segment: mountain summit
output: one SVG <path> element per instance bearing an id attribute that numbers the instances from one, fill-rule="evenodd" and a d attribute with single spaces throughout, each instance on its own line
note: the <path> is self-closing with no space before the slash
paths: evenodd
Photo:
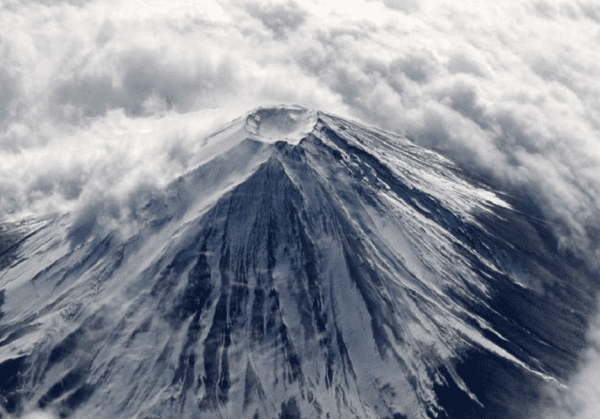
<path id="1" fill-rule="evenodd" d="M 2 225 L 0 237 L 0 417 L 18 417 L 37 409 L 65 418 L 462 418 L 529 418 L 551 389 L 559 391 L 577 364 L 587 325 L 591 280 L 578 264 L 561 256 L 543 222 L 517 201 L 473 180 L 449 160 L 402 137 L 321 112 L 284 106 L 254 110 L 203 140 L 205 161 L 161 190 L 148 190 L 131 197 L 119 228 L 109 227 L 95 214 L 60 215 Z"/>

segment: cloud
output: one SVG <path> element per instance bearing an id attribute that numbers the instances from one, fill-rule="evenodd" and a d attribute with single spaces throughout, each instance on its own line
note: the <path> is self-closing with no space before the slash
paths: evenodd
<path id="1" fill-rule="evenodd" d="M 409 79 L 419 84 L 422 84 L 427 82 L 441 70 L 441 64 L 435 55 L 435 54 L 427 50 L 413 50 L 407 51 L 406 55 L 397 58 L 389 64 L 389 71 L 391 76 L 401 74 L 405 76 Z"/>
<path id="2" fill-rule="evenodd" d="M 383 0 L 384 5 L 392 9 L 399 10 L 408 13 L 415 12 L 420 9 L 420 2 L 417 0 Z"/>
<path id="3" fill-rule="evenodd" d="M 540 0 L 533 2 L 510 0 L 495 4 L 428 0 L 350 0 L 342 5 L 318 0 L 276 1 L 198 1 L 35 0 L 25 1 L 7 0 L 0 5 L 0 210 L 0 218 L 70 210 L 78 221 L 73 235 L 82 239 L 100 224 L 135 212 L 135 203 L 202 159 L 197 140 L 224 121 L 260 104 L 291 102 L 340 114 L 410 136 L 417 143 L 440 150 L 467 169 L 538 204 L 555 233 L 561 250 L 585 259 L 589 266 L 600 266 L 600 170 L 600 7 L 593 0 Z"/>
<path id="4" fill-rule="evenodd" d="M 72 78 L 61 81 L 51 93 L 51 105 L 55 118 L 65 119 L 75 123 L 83 118 L 105 116 L 108 110 L 123 109 L 130 116 L 137 117 L 172 110 L 179 112 L 186 112 L 218 101 L 217 94 L 227 96 L 231 94 L 235 87 L 234 71 L 226 60 L 218 63 L 201 60 L 194 60 L 183 67 L 180 63 L 169 63 L 155 51 L 135 47 L 120 53 L 113 63 L 117 70 L 105 73 L 76 75 Z"/>
<path id="5" fill-rule="evenodd" d="M 114 134 L 109 131 L 91 134 L 90 127 L 112 129 L 96 122 L 122 111 L 127 120 L 186 113 L 212 108 L 251 107 L 264 103 L 295 102 L 333 111 L 409 135 L 417 142 L 439 149 L 468 168 L 484 172 L 503 186 L 525 189 L 553 221 L 565 247 L 572 246 L 579 254 L 595 256 L 598 250 L 588 232 L 596 222 L 600 182 L 594 170 L 600 160 L 597 143 L 600 129 L 600 69 L 595 27 L 596 6 L 592 2 L 541 0 L 529 6 L 512 0 L 500 6 L 471 6 L 433 1 L 353 1 L 344 9 L 318 2 L 233 1 L 219 4 L 208 2 L 200 8 L 191 2 L 175 7 L 167 3 L 138 1 L 125 5 L 112 0 L 87 2 L 57 1 L 10 2 L 3 6 L 2 23 L 7 29 L 0 45 L 4 60 L 0 70 L 0 149 L 9 154 L 7 167 L 47 153 L 59 159 L 60 138 L 92 138 L 100 145 Z M 1 178 L 2 188 L 7 195 L 0 200 L 3 212 L 48 207 L 40 202 L 77 201 L 88 184 L 101 175 L 90 162 L 64 163 L 47 163 L 16 178 Z M 120 158 L 118 154 L 99 153 L 102 159 Z M 153 145 L 140 146 L 139 153 L 152 152 Z"/>
<path id="6" fill-rule="evenodd" d="M 263 5 L 258 3 L 253 2 L 246 5 L 246 9 L 251 16 L 260 20 L 264 26 L 272 31 L 276 39 L 281 39 L 286 38 L 288 33 L 296 30 L 306 21 L 307 13 L 294 1 L 282 4 L 276 3 L 268 3 Z"/>
<path id="7" fill-rule="evenodd" d="M 565 393 L 552 396 L 559 401 L 559 408 L 543 409 L 540 413 L 540 418 L 549 419 L 591 419 L 596 418 L 600 409 L 600 376 L 597 374 L 600 369 L 600 315 L 593 320 L 588 337 L 589 345 L 582 357 L 581 367 L 579 373 L 574 376 L 569 384 L 570 390 Z"/>
<path id="8" fill-rule="evenodd" d="M 13 104 L 17 97 L 17 90 L 15 84 L 15 80 L 10 76 L 6 70 L 0 68 L 0 123 L 8 118 L 13 110 Z"/>
<path id="9" fill-rule="evenodd" d="M 487 176 L 504 187 L 526 190 L 554 224 L 563 249 L 570 248 L 577 254 L 598 264 L 598 246 L 589 232 L 599 221 L 600 180 L 594 168 L 599 165 L 600 95 L 600 55 L 594 18 L 597 7 L 592 2 L 541 0 L 528 6 L 512 0 L 500 6 L 471 6 L 433 1 L 376 1 L 354 0 L 342 9 L 315 0 L 299 2 L 243 1 L 173 4 L 140 0 L 124 5 L 112 0 L 87 2 L 55 1 L 6 2 L 0 21 L 6 29 L 0 42 L 3 63 L 0 67 L 0 149 L 8 156 L 0 167 L 1 213 L 71 207 L 81 200 L 88 185 L 107 185 L 99 167 L 112 162 L 125 173 L 133 166 L 123 156 L 127 151 L 105 153 L 116 125 L 102 122 L 122 112 L 125 121 L 185 114 L 204 109 L 237 107 L 243 109 L 266 103 L 295 102 L 343 114 L 408 135 L 418 143 L 439 149 L 469 169 Z M 168 134 L 152 138 L 159 144 L 140 144 L 134 153 L 144 154 L 167 149 Z M 77 150 L 91 140 L 99 154 L 83 158 L 60 149 Z M 30 169 L 9 177 L 12 168 L 26 164 Z M 64 144 L 67 137 L 77 144 Z"/>

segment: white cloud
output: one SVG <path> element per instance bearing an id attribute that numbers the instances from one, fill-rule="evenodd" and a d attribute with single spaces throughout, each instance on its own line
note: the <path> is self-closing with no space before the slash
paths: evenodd
<path id="1" fill-rule="evenodd" d="M 558 408 L 545 409 L 540 412 L 540 418 L 549 419 L 593 419 L 597 418 L 600 411 L 600 376 L 598 373 L 600 370 L 600 315 L 595 318 L 588 334 L 588 338 L 589 346 L 583 355 L 581 366 L 579 373 L 575 375 L 569 384 L 570 391 L 560 395 L 554 395 L 560 402 Z"/>
<path id="2" fill-rule="evenodd" d="M 197 137 L 224 119 L 211 116 L 205 128 L 201 122 L 212 108 L 228 109 L 228 116 L 265 103 L 293 102 L 334 112 L 410 135 L 417 142 L 442 151 L 469 169 L 482 172 L 502 186 L 526 191 L 553 224 L 561 246 L 597 265 L 600 261 L 600 212 L 600 6 L 593 0 L 541 0 L 533 2 L 510 0 L 496 3 L 401 0 L 354 0 L 342 3 L 319 0 L 289 1 L 153 1 L 5 0 L 0 10 L 0 215 L 71 210 L 104 216 L 115 215 L 113 203 L 127 203 L 127 196 L 140 188 L 163 182 L 194 164 Z"/>

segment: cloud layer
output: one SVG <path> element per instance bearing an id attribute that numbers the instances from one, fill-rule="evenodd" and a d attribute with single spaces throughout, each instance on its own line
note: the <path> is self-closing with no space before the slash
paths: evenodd
<path id="1" fill-rule="evenodd" d="M 188 114 L 207 108 L 244 109 L 267 103 L 292 102 L 328 110 L 409 135 L 416 142 L 441 150 L 465 166 L 503 185 L 521 190 L 543 208 L 561 239 L 561 246 L 600 260 L 597 233 L 600 186 L 600 115 L 598 99 L 600 95 L 600 8 L 592 1 L 541 1 L 525 4 L 516 0 L 488 6 L 417 0 L 353 1 L 343 6 L 316 0 L 300 2 L 241 1 L 215 2 L 148 2 L 30 0 L 3 2 L 0 24 L 4 29 L 0 38 L 0 148 L 5 157 L 0 165 L 0 210 L 3 214 L 70 206 L 94 186 L 102 191 L 118 182 L 104 177 L 110 172 L 134 176 L 142 156 L 170 148 L 173 132 L 160 133 L 141 142 L 130 129 L 142 120 Z M 188 147 L 196 139 L 179 135 L 179 147 Z"/>
<path id="2" fill-rule="evenodd" d="M 529 2 L 509 0 L 498 3 L 448 2 L 433 0 L 354 0 L 342 3 L 319 0 L 293 1 L 225 1 L 5 0 L 0 9 L 0 219 L 60 210 L 119 218 L 120 205 L 135 191 L 164 183 L 202 158 L 196 142 L 212 128 L 247 109 L 264 104 L 290 102 L 334 112 L 410 136 L 415 142 L 440 150 L 473 172 L 515 192 L 540 207 L 559 240 L 559 247 L 584 259 L 592 266 L 600 265 L 600 7 L 595 0 L 541 0 Z"/>

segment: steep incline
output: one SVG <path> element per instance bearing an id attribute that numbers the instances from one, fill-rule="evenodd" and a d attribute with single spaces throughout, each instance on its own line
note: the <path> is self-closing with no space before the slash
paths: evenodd
<path id="1" fill-rule="evenodd" d="M 527 417 L 548 386 L 559 388 L 576 364 L 578 351 L 583 347 L 588 312 L 574 310 L 573 301 L 591 299 L 587 274 L 555 253 L 542 225 L 523 215 L 484 186 L 469 181 L 450 161 L 394 135 L 297 106 L 257 110 L 206 139 L 208 161 L 172 182 L 164 191 L 153 191 L 131 201 L 128 232 L 109 231 L 66 215 L 22 222 L 19 226 L 5 226 L 0 235 L 0 413 L 13 417 L 35 409 L 49 410 L 63 417 L 212 418 L 326 418 Z"/>

